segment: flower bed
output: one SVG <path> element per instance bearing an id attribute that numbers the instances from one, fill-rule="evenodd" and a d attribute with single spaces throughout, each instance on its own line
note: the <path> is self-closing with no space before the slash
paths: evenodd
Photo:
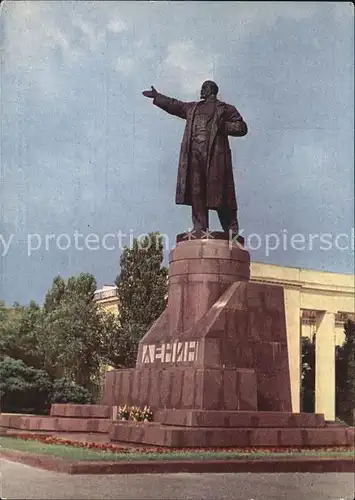
<path id="1" fill-rule="evenodd" d="M 301 453 L 313 451 L 333 452 L 350 451 L 355 449 L 352 447 L 347 447 L 303 448 L 271 447 L 255 448 L 251 447 L 239 448 L 183 448 L 141 447 L 133 447 L 129 448 L 113 443 L 99 443 L 95 442 L 74 440 L 58 436 L 31 433 L 24 433 L 20 434 L 12 433 L 7 433 L 6 436 L 23 440 L 36 441 L 45 444 L 56 444 L 70 446 L 80 448 L 93 449 L 99 451 L 103 451 L 115 453 L 124 453 L 128 454 L 132 453 L 149 454 L 166 454 L 186 452 L 205 452 L 242 453 L 248 454 L 261 452 L 273 454 L 278 453 Z"/>
<path id="2" fill-rule="evenodd" d="M 118 406 L 117 411 L 117 420 L 128 421 L 130 417 L 137 422 L 145 421 L 143 422 L 151 422 L 153 419 L 153 415 L 152 411 L 150 407 L 146 406 L 142 409 L 136 406 L 130 407 L 126 405 L 122 406 Z"/>

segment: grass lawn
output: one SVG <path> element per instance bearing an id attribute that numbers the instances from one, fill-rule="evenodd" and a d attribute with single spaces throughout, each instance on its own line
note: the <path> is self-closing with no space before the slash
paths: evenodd
<path id="1" fill-rule="evenodd" d="M 327 450 L 322 450 L 316 451 L 312 450 L 281 452 L 275 452 L 261 451 L 253 452 L 219 451 L 189 451 L 158 453 L 148 453 L 136 452 L 118 453 L 110 451 L 98 451 L 66 445 L 54 444 L 47 444 L 36 441 L 28 441 L 15 438 L 5 437 L 0 437 L 0 456 L 1 454 L 1 448 L 5 450 L 15 450 L 64 458 L 69 461 L 133 461 L 140 460 L 144 461 L 149 460 L 214 460 L 237 459 L 251 459 L 293 457 L 348 458 L 354 457 L 354 450 L 335 451 Z"/>

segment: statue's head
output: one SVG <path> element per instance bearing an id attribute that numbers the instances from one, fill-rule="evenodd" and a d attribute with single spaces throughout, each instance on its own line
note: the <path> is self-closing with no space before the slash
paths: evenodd
<path id="1" fill-rule="evenodd" d="M 218 86 L 215 82 L 208 80 L 202 84 L 202 85 L 200 93 L 200 97 L 202 100 L 206 100 L 208 98 L 212 95 L 217 96 L 219 90 Z"/>

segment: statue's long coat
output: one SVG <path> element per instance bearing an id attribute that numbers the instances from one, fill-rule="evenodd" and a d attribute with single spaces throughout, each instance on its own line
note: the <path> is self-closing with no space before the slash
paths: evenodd
<path id="1" fill-rule="evenodd" d="M 206 196 L 206 204 L 208 209 L 216 209 L 226 205 L 231 209 L 237 209 L 232 163 L 232 157 L 228 139 L 228 135 L 233 136 L 244 136 L 247 132 L 247 127 L 242 117 L 235 107 L 220 101 L 216 99 L 216 109 L 212 123 L 208 154 Z M 198 102 L 184 102 L 159 94 L 152 100 L 155 105 L 169 113 L 187 120 L 181 146 L 177 178 L 176 199 L 176 204 L 191 205 L 191 195 L 194 186 L 188 186 L 188 172 L 190 159 L 192 127 Z"/>

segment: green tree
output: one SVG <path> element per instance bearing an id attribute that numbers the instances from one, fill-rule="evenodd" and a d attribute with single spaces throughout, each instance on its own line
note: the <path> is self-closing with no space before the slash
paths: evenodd
<path id="1" fill-rule="evenodd" d="M 15 359 L 19 359 L 23 360 L 25 364 L 37 368 L 41 368 L 43 364 L 43 356 L 41 355 L 39 341 L 39 334 L 43 320 L 43 313 L 40 307 L 32 300 L 27 307 L 19 306 L 13 307 L 1 312 L 2 320 L 0 328 L 0 358 L 7 356 Z"/>
<path id="2" fill-rule="evenodd" d="M 103 330 L 105 333 L 105 345 L 103 351 L 103 356 L 105 363 L 116 368 L 134 367 L 137 353 L 137 348 L 139 341 L 146 331 L 146 327 L 132 323 L 126 323 L 122 325 L 119 318 L 111 313 L 104 313 L 103 324 Z"/>
<path id="3" fill-rule="evenodd" d="M 99 373 L 103 348 L 105 341 L 105 334 L 102 323 L 102 317 L 94 300 L 94 293 L 96 289 L 96 280 L 91 274 L 82 273 L 77 277 L 70 277 L 66 283 L 60 278 L 55 278 L 51 290 L 47 293 L 44 306 L 45 314 L 41 341 L 46 367 L 55 377 L 65 377 L 86 388 L 92 390 Z"/>
<path id="4" fill-rule="evenodd" d="M 118 291 L 120 319 L 123 325 L 132 324 L 136 324 L 141 325 L 148 329 L 164 310 L 166 305 L 167 281 L 167 269 L 162 266 L 163 258 L 163 248 L 162 237 L 157 233 L 151 233 L 140 241 L 134 238 L 132 248 L 125 248 L 122 254 L 120 261 L 121 270 L 116 280 L 116 284 Z"/>
<path id="5" fill-rule="evenodd" d="M 350 425 L 354 425 L 355 393 L 355 322 L 349 320 L 345 323 L 344 328 L 345 340 L 343 345 L 337 350 L 336 369 L 336 391 L 337 399 L 336 404 L 337 408 L 336 415 Z"/>
<path id="6" fill-rule="evenodd" d="M 134 366 L 139 341 L 165 309 L 166 305 L 168 269 L 162 265 L 164 256 L 162 236 L 155 231 L 141 240 L 134 239 L 133 243 L 131 248 L 125 248 L 120 258 L 120 273 L 117 277 L 116 284 L 118 292 L 119 312 L 119 322 L 115 323 L 109 343 L 111 351 L 110 361 L 113 366 Z M 112 318 L 107 321 L 115 322 Z"/>
<path id="7" fill-rule="evenodd" d="M 54 278 L 51 289 L 47 292 L 45 297 L 44 304 L 44 310 L 48 313 L 56 309 L 60 305 L 61 301 L 65 295 L 66 289 L 66 284 L 64 280 L 59 276 Z"/>

